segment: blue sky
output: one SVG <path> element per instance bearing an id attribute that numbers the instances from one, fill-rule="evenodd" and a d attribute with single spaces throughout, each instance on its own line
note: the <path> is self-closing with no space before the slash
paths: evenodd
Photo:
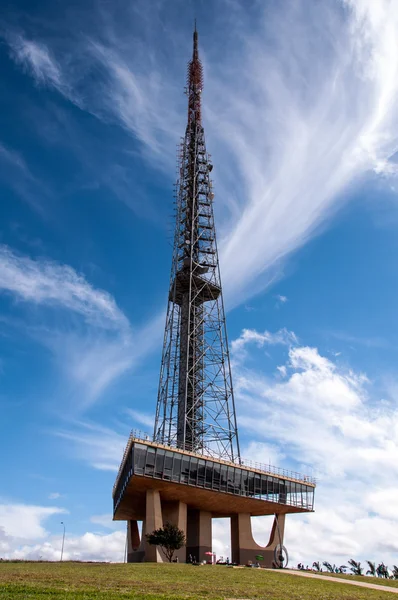
<path id="1" fill-rule="evenodd" d="M 344 563 L 349 557 L 391 561 L 397 548 L 398 524 L 393 506 L 398 487 L 397 308 L 397 252 L 398 10 L 389 0 L 321 0 L 309 13 L 307 2 L 222 0 L 216 3 L 154 0 L 150 7 L 143 1 L 16 2 L 0 15 L 0 60 L 3 84 L 0 115 L 0 435 L 3 460 L 0 466 L 0 556 L 58 558 L 63 520 L 68 528 L 65 555 L 70 558 L 121 560 L 124 550 L 124 525 L 111 523 L 111 489 L 130 428 L 152 431 L 171 256 L 176 146 L 184 132 L 186 115 L 185 68 L 190 55 L 193 18 L 197 18 L 201 56 L 204 66 L 204 120 L 208 149 L 214 161 L 215 208 L 241 441 L 244 456 L 315 474 L 319 477 L 315 515 L 290 517 L 285 540 L 294 561 L 321 560 Z M 216 552 L 228 554 L 228 526 L 222 521 L 215 523 L 213 544 Z M 256 520 L 256 539 L 265 542 L 269 522 Z"/>

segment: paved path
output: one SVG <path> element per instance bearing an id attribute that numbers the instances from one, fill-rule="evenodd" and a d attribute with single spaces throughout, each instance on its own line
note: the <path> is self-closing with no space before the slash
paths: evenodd
<path id="1" fill-rule="evenodd" d="M 398 594 L 398 587 L 392 587 L 353 580 L 334 577 L 299 571 L 300 570 L 278 569 L 279 570 L 271 569 L 267 569 L 268 571 L 280 574 L 280 573 L 318 579 L 341 583 L 374 589 L 388 592 Z"/>

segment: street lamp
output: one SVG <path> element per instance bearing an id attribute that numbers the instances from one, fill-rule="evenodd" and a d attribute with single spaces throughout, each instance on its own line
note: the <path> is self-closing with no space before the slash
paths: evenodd
<path id="1" fill-rule="evenodd" d="M 62 523 L 64 529 L 63 534 L 62 546 L 61 553 L 61 557 L 60 559 L 62 562 L 63 558 L 64 542 L 65 538 L 65 526 L 64 522 L 61 522 L 61 525 Z"/>

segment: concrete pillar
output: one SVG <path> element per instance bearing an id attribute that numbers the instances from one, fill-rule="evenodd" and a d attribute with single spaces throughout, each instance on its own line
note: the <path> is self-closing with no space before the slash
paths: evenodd
<path id="1" fill-rule="evenodd" d="M 280 542 L 283 546 L 283 541 L 285 521 L 285 514 L 275 515 L 269 541 L 267 546 L 263 547 L 257 544 L 253 539 L 250 514 L 236 514 L 231 517 L 231 539 L 232 561 L 239 564 L 247 564 L 249 561 L 256 562 L 256 555 L 261 554 L 264 559 L 260 564 L 270 568 L 274 566 L 274 549 Z"/>
<path id="2" fill-rule="evenodd" d="M 176 502 L 162 503 L 163 524 L 168 522 L 176 526 L 184 532 L 187 537 L 187 504 L 177 501 Z M 186 562 L 186 546 L 185 546 L 175 552 L 174 558 L 178 558 L 178 562 Z"/>
<path id="3" fill-rule="evenodd" d="M 136 520 L 129 520 L 127 523 L 127 562 L 136 562 L 135 560 L 133 561 L 134 555 L 138 550 L 141 542 L 139 532 L 138 525 Z"/>
<path id="4" fill-rule="evenodd" d="M 209 559 L 209 556 L 204 553 L 212 551 L 212 514 L 209 512 L 192 509 L 187 512 L 187 542 L 186 555 L 188 560 L 190 555 L 198 562 Z"/>
<path id="5" fill-rule="evenodd" d="M 145 553 L 144 562 L 163 562 L 163 557 L 160 549 L 156 546 L 150 545 L 145 538 L 145 534 L 149 534 L 156 529 L 163 527 L 160 493 L 156 490 L 147 490 L 146 495 L 146 518 L 143 524 L 142 540 L 143 549 Z"/>
<path id="6" fill-rule="evenodd" d="M 285 525 L 285 520 L 286 514 L 278 514 L 280 515 L 275 515 L 269 541 L 267 548 L 270 548 L 274 549 L 280 542 L 282 546 L 283 545 Z"/>

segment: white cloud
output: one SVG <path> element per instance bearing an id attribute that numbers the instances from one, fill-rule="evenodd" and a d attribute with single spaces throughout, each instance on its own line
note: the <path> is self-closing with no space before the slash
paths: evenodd
<path id="1" fill-rule="evenodd" d="M 0 528 L 6 537 L 17 539 L 19 542 L 24 541 L 35 540 L 38 538 L 45 538 L 48 533 L 41 522 L 53 515 L 66 513 L 65 509 L 57 507 L 44 507 L 33 505 L 3 503 L 0 504 Z"/>
<path id="2" fill-rule="evenodd" d="M 62 534 L 58 535 L 51 534 L 44 526 L 44 522 L 52 515 L 66 513 L 63 509 L 20 504 L 0 504 L 0 557 L 8 559 L 25 559 L 36 560 L 40 558 L 46 560 L 59 560 L 62 543 Z M 80 536 L 70 534 L 66 531 L 63 560 L 94 560 L 123 562 L 125 546 L 125 531 L 117 531 L 104 535 L 88 532 Z M 93 517 L 92 522 L 97 524 L 100 517 Z M 116 523 L 113 529 L 117 527 L 122 528 L 124 524 Z"/>
<path id="3" fill-rule="evenodd" d="M 76 536 L 68 538 L 65 543 L 64 556 L 66 560 L 97 560 L 117 562 L 124 562 L 125 552 L 126 533 L 122 531 L 117 531 L 106 535 L 95 534 L 88 532 L 81 536 Z"/>
<path id="4" fill-rule="evenodd" d="M 258 292 L 276 278 L 285 258 L 308 240 L 341 204 L 345 192 L 368 171 L 386 174 L 397 171 L 392 158 L 398 145 L 398 109 L 395 100 L 398 89 L 398 7 L 389 0 L 347 0 L 342 3 L 318 3 L 308 19 L 307 1 L 302 0 L 288 6 L 275 4 L 272 11 L 259 5 L 248 11 L 245 2 L 221 2 L 218 14 L 225 52 L 215 51 L 210 40 L 200 46 L 205 68 L 204 121 L 215 166 L 214 172 L 216 195 L 221 214 L 221 255 L 223 280 L 228 303 L 236 303 Z M 20 35 L 7 37 L 16 59 L 27 67 L 35 79 L 54 87 L 67 98 L 106 122 L 115 121 L 138 139 L 148 160 L 171 173 L 174 159 L 174 144 L 183 132 L 185 113 L 181 97 L 181 56 L 189 56 L 190 39 L 172 26 L 158 30 L 148 26 L 150 7 L 140 2 L 140 11 L 125 11 L 122 28 L 112 12 L 94 13 L 89 23 L 81 20 L 81 34 L 68 39 L 68 23 L 59 24 L 65 35 L 55 46 L 50 36 L 46 43 L 27 39 Z M 130 20 L 137 34 L 131 37 L 131 28 L 124 25 Z M 89 74 L 97 75 L 95 86 Z"/>
<path id="5" fill-rule="evenodd" d="M 63 555 L 63 560 L 82 561 L 94 561 L 123 562 L 125 554 L 125 542 L 126 536 L 125 532 L 118 531 L 105 535 L 88 532 L 80 536 L 66 536 L 65 541 Z M 60 560 L 60 555 L 63 538 L 52 536 L 40 544 L 28 544 L 16 547 L 11 543 L 8 550 L 2 552 L 5 558 L 38 560 L 38 559 L 54 561 Z"/>
<path id="6" fill-rule="evenodd" d="M 93 328 L 88 331 L 82 332 L 66 333 L 62 331 L 41 336 L 41 342 L 51 349 L 55 357 L 56 365 L 60 373 L 60 387 L 65 398 L 65 403 L 81 412 L 88 409 L 104 394 L 106 390 L 133 366 L 136 355 L 134 339 L 131 335 L 108 335 Z"/>
<path id="7" fill-rule="evenodd" d="M 258 369 L 249 368 L 252 358 L 273 335 L 252 331 L 248 339 L 247 353 L 235 367 L 235 385 L 243 458 L 290 469 L 317 476 L 319 480 L 315 498 L 315 514 L 288 515 L 285 541 L 293 562 L 323 560 L 344 564 L 350 557 L 360 560 L 383 560 L 388 564 L 393 565 L 398 525 L 394 501 L 398 478 L 396 459 L 398 452 L 398 399 L 378 404 L 368 391 L 369 381 L 365 375 L 338 365 L 321 354 L 316 348 L 296 345 L 289 346 L 289 357 L 283 369 L 284 378 L 270 376 Z M 67 439 L 74 442 L 76 455 L 95 467 L 116 470 L 127 438 L 109 429 L 83 424 L 79 434 L 66 435 Z M 215 552 L 230 557 L 229 523 L 218 519 L 214 524 L 213 538 Z M 253 519 L 253 532 L 258 543 L 267 543 L 272 518 Z M 100 515 L 92 521 L 107 527 L 110 522 L 110 515 Z"/>
<path id="8" fill-rule="evenodd" d="M 282 366 L 277 366 L 277 369 L 280 374 L 282 377 L 286 377 L 287 373 L 287 367 L 284 365 L 280 365 Z"/>
<path id="9" fill-rule="evenodd" d="M 85 411 L 102 396 L 109 386 L 140 361 L 160 342 L 164 321 L 164 312 L 156 313 L 147 323 L 133 331 L 128 319 L 108 292 L 94 287 L 70 266 L 46 259 L 33 260 L 28 256 L 18 254 L 8 247 L 0 245 L 0 293 L 12 296 L 24 308 L 29 305 L 40 307 L 42 311 L 30 311 L 24 321 L 15 323 L 36 340 L 48 348 L 54 357 L 60 376 L 58 395 L 64 397 L 65 404 Z"/>
<path id="10" fill-rule="evenodd" d="M 213 109 L 214 125 L 225 137 L 230 126 L 233 133 L 233 156 L 245 179 L 248 200 L 242 217 L 225 239 L 222 251 L 224 264 L 223 275 L 229 289 L 238 287 L 241 291 L 253 281 L 257 290 L 268 281 L 264 273 L 269 266 L 305 242 L 338 205 L 343 190 L 358 177 L 395 153 L 398 133 L 398 114 L 393 102 L 398 61 L 395 41 L 388 56 L 379 49 L 386 44 L 383 39 L 385 26 L 396 39 L 397 24 L 395 8 L 391 21 L 391 3 L 378 2 L 380 19 L 377 23 L 371 3 L 352 2 L 342 18 L 339 6 L 319 5 L 312 19 L 308 19 L 306 5 L 303 1 L 294 7 L 294 19 L 286 13 L 286 6 L 265 22 L 264 29 L 268 34 L 272 27 L 276 32 L 271 49 L 262 39 L 247 33 L 241 28 L 248 55 L 242 90 L 250 89 L 249 103 L 242 93 L 231 95 L 231 102 L 217 126 L 218 110 Z M 218 89 L 220 100 L 226 85 L 224 79 Z M 263 109 L 255 111 L 250 99 Z"/>
<path id="11" fill-rule="evenodd" d="M 67 441 L 69 450 L 75 458 L 83 461 L 95 468 L 101 470 L 117 472 L 119 467 L 128 438 L 125 434 L 120 434 L 111 429 L 94 423 L 84 422 L 78 422 L 73 429 L 55 431 L 54 434 Z"/>
<path id="12" fill-rule="evenodd" d="M 52 85 L 61 91 L 63 90 L 62 73 L 55 59 L 46 45 L 32 40 L 28 40 L 18 33 L 13 35 L 9 35 L 7 40 L 12 51 L 14 59 L 28 71 L 39 84 L 48 84 Z"/>
<path id="13" fill-rule="evenodd" d="M 255 441 L 251 441 L 241 449 L 241 453 L 246 465 L 250 461 L 254 463 L 259 461 L 259 457 L 261 457 L 261 462 L 265 464 L 273 466 L 282 464 L 286 456 L 281 446 L 276 443 L 272 443 Z"/>
<path id="14" fill-rule="evenodd" d="M 320 559 L 342 564 L 350 557 L 362 560 L 382 560 L 391 565 L 395 559 L 395 539 L 398 535 L 398 522 L 395 509 L 395 494 L 398 483 L 398 399 L 394 398 L 388 403 L 380 402 L 370 394 L 368 379 L 364 374 L 339 366 L 321 354 L 316 348 L 294 346 L 289 349 L 289 359 L 284 366 L 284 381 L 248 367 L 249 360 L 236 366 L 235 386 L 241 435 L 255 441 L 248 449 L 257 462 L 267 463 L 270 456 L 278 465 L 318 476 L 314 514 L 287 516 L 286 543 L 293 561 L 309 562 Z M 257 541 L 265 544 L 270 525 L 268 519 L 254 519 L 253 528 Z M 258 352 L 254 344 L 248 347 L 251 353 Z M 223 536 L 227 544 L 227 531 Z"/>
<path id="15" fill-rule="evenodd" d="M 57 263 L 50 260 L 33 260 L 27 256 L 21 255 L 14 252 L 8 246 L 0 246 L 0 291 L 10 293 L 21 300 L 40 305 L 60 307 L 77 313 L 84 317 L 90 324 L 106 328 L 129 329 L 129 322 L 110 294 L 105 291 L 95 289 L 80 275 L 70 266 Z"/>
<path id="16" fill-rule="evenodd" d="M 130 409 L 125 410 L 129 416 L 133 419 L 133 422 L 138 423 L 147 427 L 150 432 L 153 428 L 155 419 L 155 416 L 141 411 Z"/>
<path id="17" fill-rule="evenodd" d="M 42 199 L 48 197 L 48 191 L 45 185 L 34 177 L 21 153 L 20 153 L 0 142 L 0 177 L 4 184 L 12 189 L 34 209 L 42 215 L 44 215 L 44 210 L 42 204 Z"/>
<path id="18" fill-rule="evenodd" d="M 2 143 L 0 141 L 0 158 L 10 164 L 16 167 L 21 171 L 25 173 L 29 173 L 26 163 L 22 156 L 17 152 L 7 147 Z"/>
<path id="19" fill-rule="evenodd" d="M 51 349 L 55 356 L 57 363 L 62 375 L 61 387 L 65 388 L 68 399 L 78 410 L 86 410 L 96 402 L 114 382 L 129 371 L 138 367 L 149 353 L 160 343 L 164 324 L 164 312 L 155 315 L 141 327 L 128 332 L 124 330 L 113 332 L 91 327 L 88 331 L 83 332 L 78 329 L 74 332 L 57 331 L 41 337 L 41 341 Z"/>
<path id="20" fill-rule="evenodd" d="M 239 337 L 231 342 L 231 350 L 234 362 L 239 362 L 246 356 L 247 346 L 253 344 L 259 348 L 261 348 L 267 345 L 284 345 L 288 346 L 298 343 L 297 337 L 293 332 L 289 331 L 284 328 L 274 333 L 267 331 L 261 333 L 252 329 L 244 329 Z"/>
<path id="21" fill-rule="evenodd" d="M 126 531 L 126 523 L 119 521 L 113 521 L 113 516 L 110 512 L 106 514 L 98 515 L 91 516 L 90 520 L 92 523 L 97 524 L 107 529 L 112 529 L 112 530 L 116 529 Z"/>

